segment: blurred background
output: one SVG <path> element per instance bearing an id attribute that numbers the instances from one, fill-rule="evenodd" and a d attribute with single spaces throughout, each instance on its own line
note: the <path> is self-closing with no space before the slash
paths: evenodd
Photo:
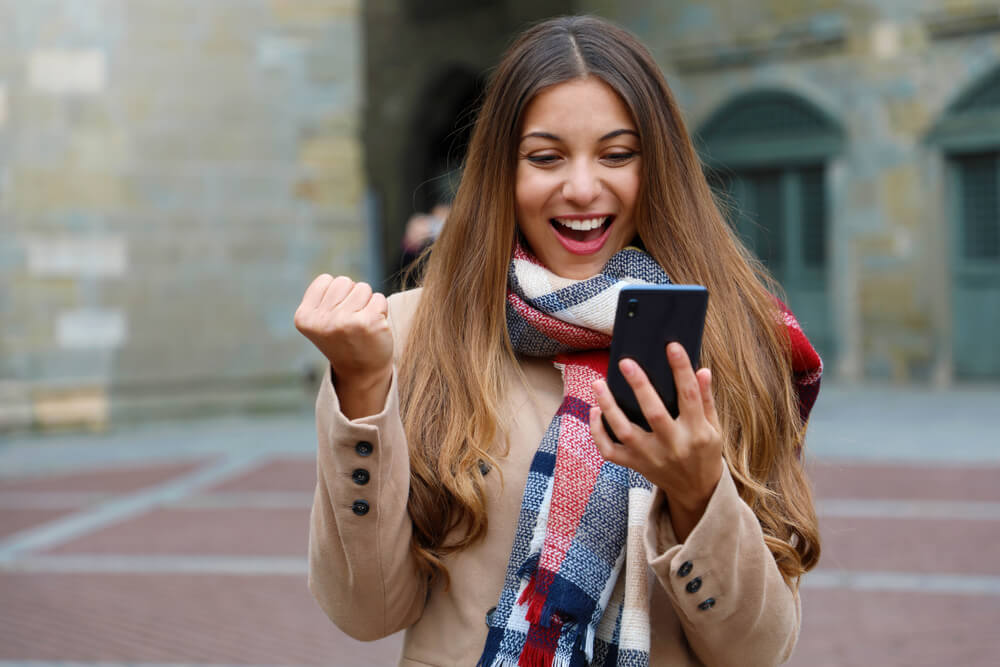
<path id="1" fill-rule="evenodd" d="M 320 272 L 343 273 L 390 291 L 399 287 L 398 269 L 438 227 L 460 175 L 464 147 L 486 77 L 511 38 L 532 21 L 563 13 L 597 13 L 631 29 L 651 48 L 677 97 L 713 185 L 727 202 L 732 223 L 780 280 L 806 331 L 825 357 L 826 374 L 809 441 L 828 553 L 805 593 L 807 617 L 798 664 L 996 665 L 1000 651 L 991 629 L 1000 618 L 1000 269 L 1000 3 L 982 0 L 0 0 L 0 600 L 0 665 L 26 662 L 393 665 L 399 639 L 363 646 L 338 634 L 304 591 L 306 520 L 314 477 L 311 407 L 322 361 L 291 323 L 307 284 Z"/>

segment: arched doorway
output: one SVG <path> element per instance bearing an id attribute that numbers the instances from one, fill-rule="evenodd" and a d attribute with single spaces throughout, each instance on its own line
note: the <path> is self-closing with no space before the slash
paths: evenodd
<path id="1" fill-rule="evenodd" d="M 837 353 L 828 287 L 830 220 L 826 165 L 842 149 L 843 131 L 835 121 L 806 100 L 789 92 L 764 90 L 740 95 L 712 114 L 695 138 L 712 185 L 730 207 L 730 221 L 748 246 L 760 258 L 784 288 L 788 301 L 816 347 L 829 364 Z"/>
<path id="2" fill-rule="evenodd" d="M 408 194 L 407 217 L 414 215 L 414 236 L 404 243 L 395 243 L 389 265 L 392 269 L 387 279 L 392 288 L 405 289 L 418 284 L 423 269 L 422 262 L 415 261 L 420 253 L 441 229 L 437 222 L 435 232 L 424 226 L 430 213 L 435 221 L 443 221 L 457 191 L 466 152 L 483 88 L 483 79 L 466 66 L 452 65 L 437 72 L 423 89 L 415 104 L 402 168 L 405 190 Z M 408 221 L 398 237 L 411 233 Z"/>
<path id="3" fill-rule="evenodd" d="M 997 333 L 1000 329 L 1000 67 L 997 67 L 966 90 L 949 108 L 930 134 L 929 140 L 942 148 L 946 159 L 949 200 L 948 204 L 952 290 L 952 340 L 954 372 L 957 377 L 1000 379 L 1000 346 L 997 342 Z"/>
<path id="4" fill-rule="evenodd" d="M 484 87 L 483 79 L 474 70 L 462 65 L 452 65 L 443 68 L 431 76 L 416 105 L 412 120 L 408 154 L 407 177 L 415 211 L 428 211 L 435 204 L 452 198 L 460 176 L 460 171 L 475 118 L 476 107 Z"/>

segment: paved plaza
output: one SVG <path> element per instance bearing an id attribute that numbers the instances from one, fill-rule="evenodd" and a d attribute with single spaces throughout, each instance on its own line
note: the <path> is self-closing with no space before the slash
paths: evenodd
<path id="1" fill-rule="evenodd" d="M 315 476 L 315 434 L 310 412 L 295 415 L 232 418 L 123 427 L 106 434 L 0 435 L 0 665 L 284 665 L 393 666 L 399 656 L 399 636 L 365 644 L 345 637 L 325 617 L 306 590 L 308 516 Z M 945 391 L 831 386 L 822 390 L 807 439 L 807 460 L 815 486 L 824 542 L 820 567 L 803 579 L 804 625 L 792 665 L 800 667 L 1000 665 L 1000 465 L 1000 387 L 982 387 Z"/>

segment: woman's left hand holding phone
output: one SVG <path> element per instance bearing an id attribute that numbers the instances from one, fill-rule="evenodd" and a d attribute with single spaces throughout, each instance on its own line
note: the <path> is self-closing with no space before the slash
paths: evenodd
<path id="1" fill-rule="evenodd" d="M 601 455 L 608 461 L 636 470 L 667 495 L 675 536 L 683 543 L 702 516 L 721 476 L 724 463 L 722 456 L 723 436 L 712 393 L 711 372 L 704 368 L 695 373 L 688 356 L 680 344 L 672 343 L 665 349 L 677 390 L 679 414 L 676 419 L 671 416 L 643 370 L 633 359 L 622 359 L 619 368 L 634 392 L 643 414 L 652 429 L 652 433 L 631 422 L 617 405 L 604 380 L 593 383 L 598 405 L 590 410 L 590 429 Z M 612 441 L 601 421 L 602 412 L 620 441 L 620 445 Z"/>
<path id="2" fill-rule="evenodd" d="M 321 351 L 331 364 L 333 379 L 343 414 L 350 420 L 376 414 L 382 410 L 392 379 L 393 338 L 387 319 L 388 307 L 385 295 L 373 291 L 369 285 L 343 276 L 334 277 L 323 273 L 311 283 L 294 315 L 295 327 Z"/>

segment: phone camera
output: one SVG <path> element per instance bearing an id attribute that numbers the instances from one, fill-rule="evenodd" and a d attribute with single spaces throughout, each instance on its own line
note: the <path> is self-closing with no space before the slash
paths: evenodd
<path id="1" fill-rule="evenodd" d="M 635 317 L 638 306 L 639 301 L 635 298 L 630 298 L 627 300 L 627 304 L 626 313 L 627 317 L 631 318 Z"/>

